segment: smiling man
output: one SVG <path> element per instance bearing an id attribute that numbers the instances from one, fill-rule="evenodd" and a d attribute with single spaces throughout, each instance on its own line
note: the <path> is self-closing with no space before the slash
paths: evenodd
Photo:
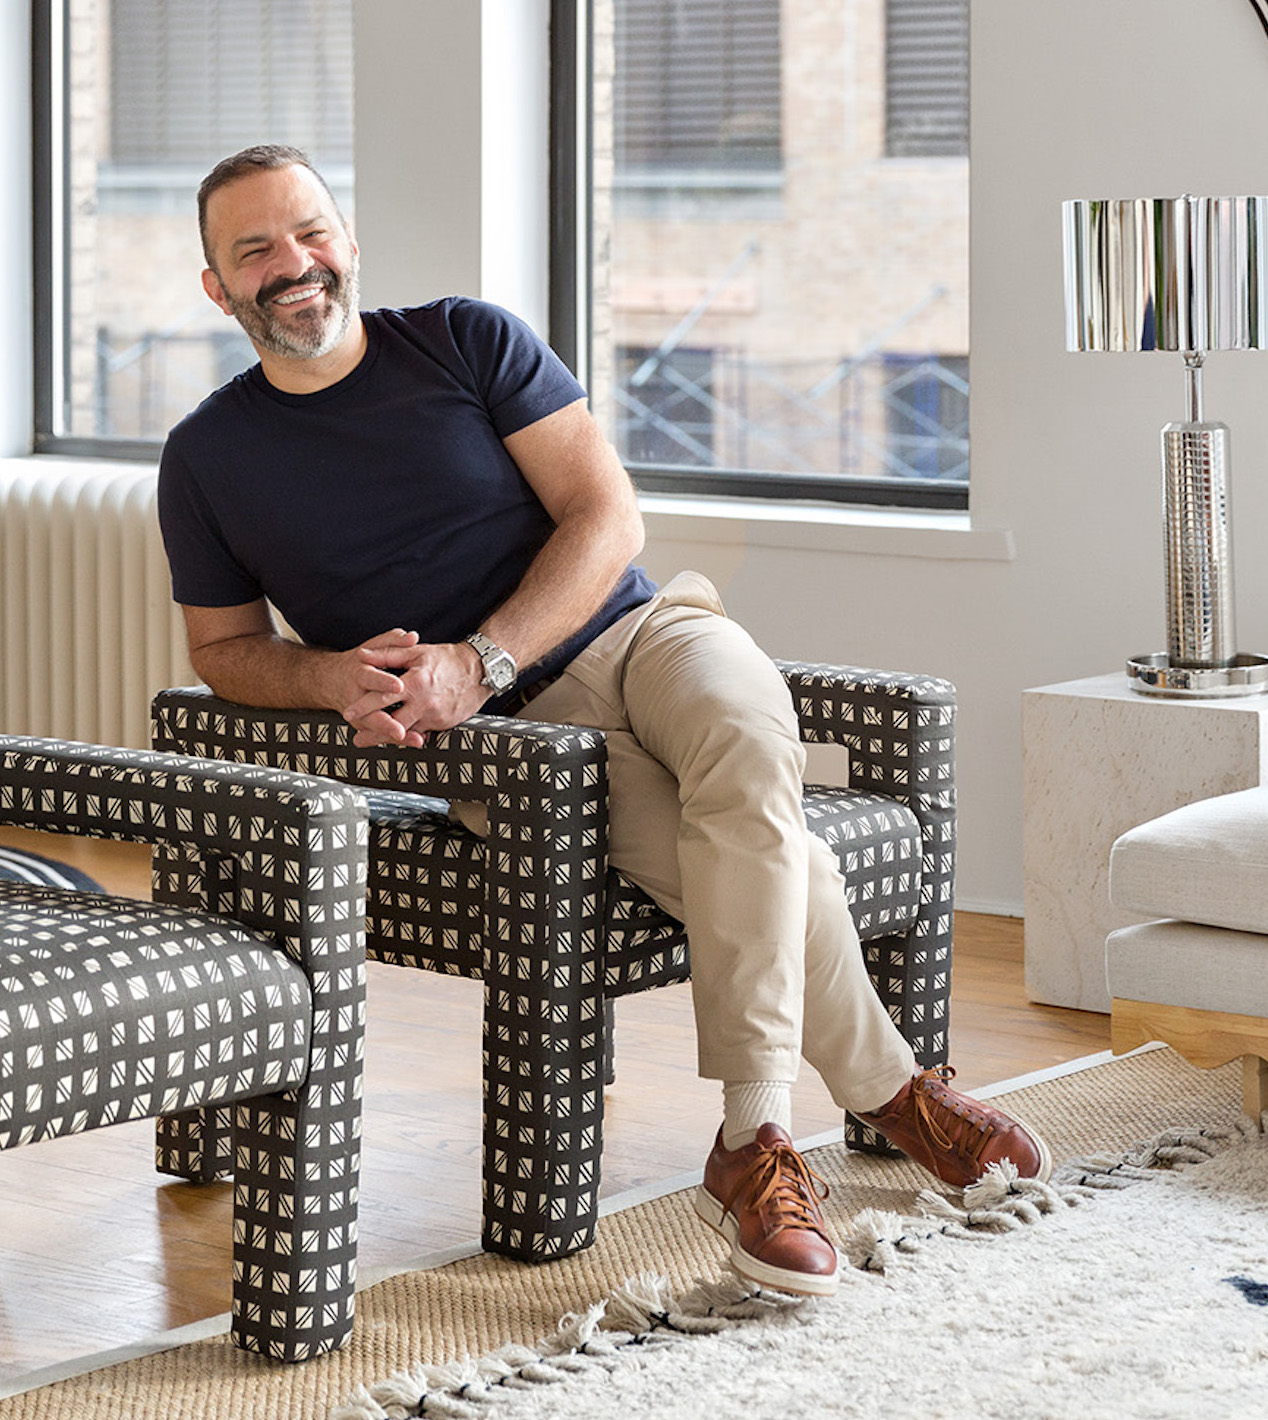
<path id="1" fill-rule="evenodd" d="M 270 211 L 264 210 L 258 186 L 229 183 L 221 191 L 216 203 L 216 234 L 209 227 L 206 201 L 201 205 L 200 228 L 207 265 L 202 280 L 207 295 L 228 315 L 236 318 L 266 363 L 268 372 L 285 379 L 286 359 L 320 360 L 338 349 L 349 370 L 364 353 L 366 338 L 357 316 L 359 288 L 357 248 L 322 178 L 308 167 L 294 166 L 278 170 L 269 194 Z M 218 231 L 241 232 L 225 244 L 223 258 L 212 257 Z"/>
<path id="2" fill-rule="evenodd" d="M 838 1262 L 809 1172 L 791 1144 L 791 1085 L 803 1057 L 821 1073 L 835 1099 L 945 1180 L 964 1185 L 1007 1156 L 1024 1176 L 1048 1176 L 1049 1152 L 1034 1132 L 950 1088 L 951 1071 L 915 1071 L 914 1056 L 872 989 L 833 853 L 807 830 L 802 810 L 803 749 L 788 689 L 770 660 L 726 613 L 706 579 L 686 572 L 659 590 L 631 560 L 643 546 L 642 522 L 629 476 L 592 418 L 578 382 L 522 321 L 487 303 L 454 297 L 419 307 L 358 313 L 358 247 L 327 186 L 297 149 L 251 148 L 216 165 L 198 193 L 207 295 L 250 336 L 260 362 L 211 395 L 168 436 L 160 476 L 160 518 L 195 669 L 220 696 L 250 705 L 340 710 L 361 746 L 412 746 L 482 709 L 598 728 L 608 737 L 611 861 L 689 930 L 700 1073 L 723 1082 L 723 1121 L 708 1157 L 696 1211 L 727 1238 L 735 1269 L 757 1283 L 820 1296 L 836 1290 Z M 278 607 L 302 640 L 280 635 L 268 603 Z"/>

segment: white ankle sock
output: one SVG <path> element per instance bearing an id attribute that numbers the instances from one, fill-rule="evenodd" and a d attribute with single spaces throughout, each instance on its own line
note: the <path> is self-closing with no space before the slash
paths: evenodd
<path id="1" fill-rule="evenodd" d="M 752 1142 L 762 1124 L 773 1123 L 791 1134 L 791 1085 L 786 1082 L 758 1081 L 728 1082 L 723 1084 L 723 1147 L 730 1151 Z"/>

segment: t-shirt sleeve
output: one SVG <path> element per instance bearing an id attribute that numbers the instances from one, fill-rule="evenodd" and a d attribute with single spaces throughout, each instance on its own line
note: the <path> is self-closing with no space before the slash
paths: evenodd
<path id="1" fill-rule="evenodd" d="M 234 606 L 256 601 L 263 593 L 257 581 L 230 552 L 217 521 L 185 459 L 169 438 L 161 457 L 157 497 L 159 522 L 170 567 L 173 600 L 183 606 Z"/>
<path id="2" fill-rule="evenodd" d="M 503 438 L 586 396 L 585 390 L 554 352 L 521 318 L 491 303 L 462 298 L 453 301 L 448 312 L 448 325 L 458 352 L 470 370 L 499 436 Z"/>

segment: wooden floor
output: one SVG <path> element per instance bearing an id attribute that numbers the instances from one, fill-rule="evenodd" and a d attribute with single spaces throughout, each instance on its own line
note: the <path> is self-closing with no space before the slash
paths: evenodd
<path id="1" fill-rule="evenodd" d="M 230 1186 L 164 1182 L 152 1171 L 152 1125 L 142 1121 L 0 1154 L 0 1382 L 36 1367 L 144 1339 L 167 1329 L 229 1309 Z M 369 973 L 369 1030 L 360 1225 L 362 1271 L 400 1268 L 437 1251 L 479 1236 L 480 988 L 476 983 L 372 964 Z M 720 1116 L 720 1087 L 696 1077 L 689 987 L 671 987 L 618 1002 L 617 1079 L 605 1102 L 604 1196 L 700 1168 Z M 1023 990 L 1021 922 L 1017 919 L 957 914 L 951 1056 L 964 1087 L 974 1088 L 1108 1048 L 1108 1017 L 1028 1004 Z M 4 829 L 0 841 L 78 863 L 113 891 L 148 895 L 148 855 L 133 845 L 83 842 Z M 795 1092 L 795 1133 L 801 1138 L 839 1127 L 840 1116 L 817 1077 L 807 1069 Z"/>

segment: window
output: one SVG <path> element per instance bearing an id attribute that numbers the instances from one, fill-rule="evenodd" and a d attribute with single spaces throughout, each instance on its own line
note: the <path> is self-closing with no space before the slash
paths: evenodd
<path id="1" fill-rule="evenodd" d="M 968 154 L 968 0 L 886 0 L 886 152 L 891 156 L 959 156 Z"/>
<path id="2" fill-rule="evenodd" d="M 352 0 L 41 0 L 37 5 L 37 158 L 42 230 L 39 236 L 38 447 L 73 452 L 151 455 L 174 423 L 217 386 L 256 359 L 248 340 L 201 294 L 195 196 L 199 181 L 220 157 L 257 141 L 290 142 L 305 149 L 323 171 L 349 217 L 352 192 Z"/>
<path id="3" fill-rule="evenodd" d="M 616 47 L 620 60 L 615 75 L 615 124 L 620 154 L 620 176 L 624 182 L 667 182 L 686 174 L 735 175 L 778 168 L 781 157 L 779 0 L 623 0 L 615 9 Z"/>
<path id="4" fill-rule="evenodd" d="M 593 406 L 642 489 L 948 507 L 967 506 L 968 313 L 967 2 L 961 0 L 593 0 L 581 45 L 590 89 L 588 382 Z M 556 23 L 575 9 L 584 19 L 586 6 L 556 0 Z"/>

